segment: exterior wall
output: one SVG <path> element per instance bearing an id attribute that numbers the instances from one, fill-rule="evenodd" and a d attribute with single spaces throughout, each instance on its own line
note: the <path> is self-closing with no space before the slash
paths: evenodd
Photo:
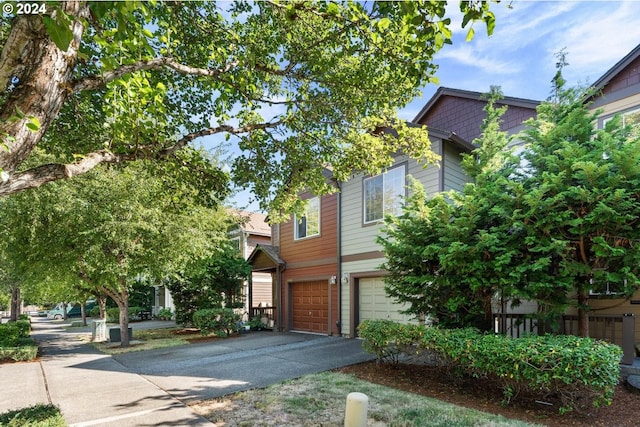
<path id="1" fill-rule="evenodd" d="M 443 190 L 447 191 L 451 190 L 462 191 L 465 185 L 468 181 L 468 178 L 462 169 L 460 163 L 462 159 L 461 152 L 450 145 L 445 145 L 443 160 Z"/>
<path id="2" fill-rule="evenodd" d="M 291 284 L 298 282 L 316 281 L 325 280 L 329 283 L 334 283 L 329 285 L 329 313 L 328 328 L 329 334 L 337 334 L 338 306 L 337 278 L 338 272 L 337 253 L 337 206 L 338 195 L 334 194 L 321 197 L 320 202 L 320 235 L 294 240 L 294 219 L 280 225 L 280 256 L 286 263 L 286 269 L 282 272 L 283 312 L 282 327 L 286 330 L 290 330 L 292 326 L 291 293 Z"/>
<path id="3" fill-rule="evenodd" d="M 486 115 L 483 109 L 487 103 L 483 100 L 479 100 L 450 96 L 443 96 L 443 98 L 433 106 L 430 110 L 422 119 L 419 123 L 425 125 L 444 130 L 454 130 L 457 135 L 470 142 L 471 142 L 481 134 L 481 127 Z M 508 130 L 517 128 L 527 119 L 532 116 L 532 110 L 528 108 L 512 105 L 510 105 L 502 118 L 501 129 Z M 495 104 L 499 107 L 501 104 Z"/>
<path id="4" fill-rule="evenodd" d="M 342 183 L 342 218 L 341 226 L 342 230 L 341 247 L 341 335 L 355 338 L 354 303 L 354 292 L 358 279 L 370 277 L 381 277 L 386 274 L 379 268 L 385 260 L 381 248 L 376 242 L 377 236 L 381 234 L 383 223 L 363 224 L 363 182 L 366 176 L 358 174 L 346 182 Z M 446 147 L 444 153 L 444 167 L 439 167 L 432 165 L 423 168 L 423 166 L 403 155 L 397 157 L 394 166 L 403 164 L 406 168 L 406 173 L 422 183 L 427 193 L 432 195 L 442 190 L 442 180 L 441 175 L 448 176 L 451 181 L 450 187 L 454 188 L 459 186 L 463 175 L 459 169 L 449 172 L 445 170 L 459 159 L 456 148 Z M 433 150 L 438 154 L 442 154 L 443 144 L 441 140 L 437 139 L 431 142 Z"/>

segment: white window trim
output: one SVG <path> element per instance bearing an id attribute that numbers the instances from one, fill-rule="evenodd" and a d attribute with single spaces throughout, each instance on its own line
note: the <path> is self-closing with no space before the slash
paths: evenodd
<path id="1" fill-rule="evenodd" d="M 383 199 L 383 217 L 371 220 L 367 220 L 366 185 L 367 181 L 383 176 L 383 198 L 385 193 L 384 189 L 385 181 L 385 175 L 392 171 L 394 171 L 397 169 L 402 168 L 403 172 L 404 183 L 403 184 L 402 197 L 406 196 L 406 181 L 407 171 L 406 164 L 403 163 L 395 166 L 388 169 L 384 172 L 380 174 L 373 176 L 365 178 L 362 183 L 362 223 L 365 225 L 375 224 L 380 222 L 384 220 L 384 216 L 390 213 L 384 209 L 386 205 Z"/>
<path id="2" fill-rule="evenodd" d="M 294 229 L 294 240 L 302 240 L 319 236 L 321 227 L 321 205 L 319 197 L 314 197 L 307 200 L 307 210 L 311 201 L 317 201 L 318 228 L 317 233 L 311 234 L 307 232 L 306 236 L 302 237 L 298 237 L 298 214 L 294 215 L 294 221 L 293 225 Z"/>
<path id="3" fill-rule="evenodd" d="M 637 106 L 630 109 L 625 110 L 616 112 L 612 114 L 608 117 L 602 120 L 602 127 L 604 128 L 608 122 L 612 120 L 616 115 L 620 115 L 622 119 L 622 126 L 625 126 L 625 117 L 632 114 L 639 113 L 640 113 L 640 107 Z"/>

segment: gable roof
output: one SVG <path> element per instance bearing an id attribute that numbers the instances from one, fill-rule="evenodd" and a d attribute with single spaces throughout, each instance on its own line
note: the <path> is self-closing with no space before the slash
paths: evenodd
<path id="1" fill-rule="evenodd" d="M 420 123 L 429 111 L 444 97 L 449 96 L 478 101 L 485 101 L 485 93 L 451 88 L 440 86 L 431 98 L 420 111 L 416 117 L 411 122 Z M 539 105 L 539 101 L 529 99 L 505 96 L 498 100 L 495 104 L 502 105 L 515 106 L 524 108 L 535 109 Z"/>
<path id="2" fill-rule="evenodd" d="M 234 213 L 240 220 L 239 228 L 243 231 L 252 234 L 264 236 L 271 236 L 271 229 L 267 221 L 267 216 L 261 213 L 245 211 L 238 211 Z"/>
<path id="3" fill-rule="evenodd" d="M 252 271 L 271 271 L 284 268 L 286 264 L 279 254 L 279 249 L 277 246 L 258 244 L 254 249 L 247 259 L 247 262 L 252 265 Z"/>
<path id="4" fill-rule="evenodd" d="M 617 75 L 640 56 L 640 44 L 637 46 L 623 58 L 619 61 L 597 80 L 592 86 L 593 87 L 598 90 L 602 89 L 605 86 Z"/>

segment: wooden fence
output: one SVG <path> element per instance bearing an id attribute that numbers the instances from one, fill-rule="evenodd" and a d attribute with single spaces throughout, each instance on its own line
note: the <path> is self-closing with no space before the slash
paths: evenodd
<path id="1" fill-rule="evenodd" d="M 603 340 L 620 346 L 624 352 L 622 364 L 632 364 L 635 357 L 635 317 L 631 314 L 623 315 L 589 315 L 589 333 L 590 337 Z M 545 330 L 544 323 L 535 318 L 535 314 L 525 314 L 495 313 L 494 318 L 494 331 L 515 338 L 519 338 L 523 336 L 543 334 Z M 560 333 L 568 335 L 578 335 L 578 315 L 563 315 L 561 320 Z"/>

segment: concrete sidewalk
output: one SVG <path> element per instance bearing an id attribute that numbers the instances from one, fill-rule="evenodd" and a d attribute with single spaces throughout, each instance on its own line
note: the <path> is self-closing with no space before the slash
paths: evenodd
<path id="1" fill-rule="evenodd" d="M 75 327 L 71 333 L 63 330 L 69 323 L 34 318 L 32 324 L 34 328 L 32 335 L 40 345 L 42 356 L 39 362 L 32 362 L 0 365 L 0 377 L 2 381 L 0 405 L 0 412 L 26 407 L 38 403 L 52 403 L 59 406 L 66 421 L 71 427 L 90 426 L 213 426 L 210 422 L 196 414 L 185 404 L 142 377 L 129 371 L 110 356 L 102 354 L 86 343 L 86 338 L 91 334 Z"/>
<path id="2" fill-rule="evenodd" d="M 72 426 L 211 426 L 214 425 L 192 411 L 184 402 L 193 402 L 252 388 L 261 387 L 286 379 L 373 359 L 362 351 L 360 341 L 316 335 L 266 332 L 243 335 L 232 339 L 111 356 L 102 354 L 85 343 L 88 332 L 65 332 L 61 322 L 33 318 L 34 336 L 41 346 L 42 354 L 41 361 L 0 365 L 0 412 L 30 406 L 36 403 L 52 403 L 59 406 L 67 423 Z M 132 324 L 133 329 L 141 328 L 158 327 L 163 323 L 141 322 Z"/>

